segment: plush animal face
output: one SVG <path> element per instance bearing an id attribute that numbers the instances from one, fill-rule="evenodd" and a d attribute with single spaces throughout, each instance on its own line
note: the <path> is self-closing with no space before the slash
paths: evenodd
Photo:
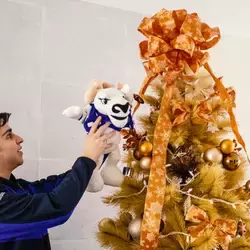
<path id="1" fill-rule="evenodd" d="M 86 91 L 85 96 L 85 103 L 88 104 L 93 103 L 96 109 L 101 113 L 108 116 L 111 121 L 113 125 L 119 128 L 122 128 L 128 123 L 129 115 L 131 111 L 131 107 L 133 100 L 133 93 L 129 89 L 128 85 L 123 85 L 119 84 L 117 88 L 112 84 L 99 81 L 95 81 L 91 83 L 90 88 Z"/>
<path id="2" fill-rule="evenodd" d="M 105 89 L 100 89 L 97 93 L 94 100 L 94 104 L 96 109 L 101 113 L 107 115 L 110 119 L 113 125 L 117 127 L 122 128 L 128 123 L 128 117 L 130 113 L 131 107 L 131 106 L 127 97 L 125 93 L 118 89 L 114 88 L 107 88 Z"/>

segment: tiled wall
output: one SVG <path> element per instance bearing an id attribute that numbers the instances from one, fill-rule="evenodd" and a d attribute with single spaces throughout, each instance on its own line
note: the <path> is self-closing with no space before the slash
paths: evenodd
<path id="1" fill-rule="evenodd" d="M 137 46 L 142 37 L 136 30 L 143 16 L 135 13 L 104 7 L 75 0 L 0 0 L 0 110 L 12 112 L 11 124 L 15 132 L 23 136 L 25 140 L 24 147 L 25 165 L 16 171 L 16 175 L 32 180 L 63 172 L 70 168 L 74 161 L 81 153 L 85 132 L 77 122 L 67 119 L 61 115 L 62 110 L 70 105 L 82 105 L 84 91 L 89 81 L 94 78 L 116 83 L 120 81 L 129 84 L 134 91 L 138 91 L 144 76 L 144 72 L 139 55 Z M 105 217 L 116 216 L 116 209 L 102 204 L 101 197 L 111 193 L 114 189 L 106 187 L 101 193 L 95 194 L 86 193 L 70 220 L 64 225 L 50 231 L 53 250 L 95 250 L 100 249 L 95 239 L 95 232 L 98 221 Z M 225 75 L 225 82 L 229 85 L 233 85 L 239 90 L 238 113 L 242 131 L 246 141 L 250 143 L 249 124 L 247 112 L 250 105 L 250 99 L 247 92 L 249 84 L 248 72 L 250 51 L 249 47 L 249 40 L 233 36 L 225 36 L 220 44 L 212 54 L 212 64 L 219 75 Z"/>

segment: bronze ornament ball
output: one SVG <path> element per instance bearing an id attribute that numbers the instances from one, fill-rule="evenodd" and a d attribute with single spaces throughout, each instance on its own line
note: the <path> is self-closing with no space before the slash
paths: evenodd
<path id="1" fill-rule="evenodd" d="M 138 161 L 140 161 L 140 160 L 143 156 L 140 151 L 139 149 L 135 149 L 133 153 L 133 157 Z"/>
<path id="2" fill-rule="evenodd" d="M 239 155 L 236 153 L 234 152 L 224 158 L 223 161 L 223 167 L 228 170 L 230 171 L 234 171 L 237 170 L 240 165 L 241 162 L 240 159 Z"/>

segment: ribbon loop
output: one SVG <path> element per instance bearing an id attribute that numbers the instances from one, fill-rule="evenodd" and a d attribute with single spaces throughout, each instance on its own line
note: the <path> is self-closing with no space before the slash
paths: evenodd
<path id="1" fill-rule="evenodd" d="M 237 226 L 237 224 L 235 220 L 225 219 L 217 219 L 213 222 L 209 221 L 209 218 L 205 211 L 196 206 L 192 205 L 187 212 L 185 219 L 187 221 L 194 223 L 197 225 L 189 226 L 188 229 L 191 236 L 191 241 L 193 242 L 197 239 L 208 229 L 212 229 L 216 234 L 218 243 L 219 243 L 223 250 L 228 250 L 229 245 L 232 240 L 233 239 L 231 238 L 236 236 Z"/>

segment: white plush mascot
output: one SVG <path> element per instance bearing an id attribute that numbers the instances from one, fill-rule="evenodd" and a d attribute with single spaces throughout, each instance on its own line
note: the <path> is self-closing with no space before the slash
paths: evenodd
<path id="1" fill-rule="evenodd" d="M 72 106 L 63 111 L 63 115 L 81 122 L 88 134 L 93 123 L 97 118 L 98 116 L 102 116 L 102 120 L 100 126 L 108 122 L 112 122 L 106 132 L 113 130 L 118 131 L 112 140 L 107 143 L 113 143 L 113 147 L 106 152 L 99 160 L 87 188 L 87 191 L 92 192 L 97 192 L 103 189 L 104 184 L 112 186 L 120 186 L 125 178 L 117 165 L 120 160 L 119 144 L 121 139 L 120 130 L 124 128 L 134 128 L 131 112 L 131 110 L 133 99 L 133 94 L 130 90 L 128 85 L 122 85 L 120 84 L 116 87 L 112 84 L 94 80 L 91 84 L 84 97 L 84 101 L 86 106 L 82 108 L 78 106 Z"/>

